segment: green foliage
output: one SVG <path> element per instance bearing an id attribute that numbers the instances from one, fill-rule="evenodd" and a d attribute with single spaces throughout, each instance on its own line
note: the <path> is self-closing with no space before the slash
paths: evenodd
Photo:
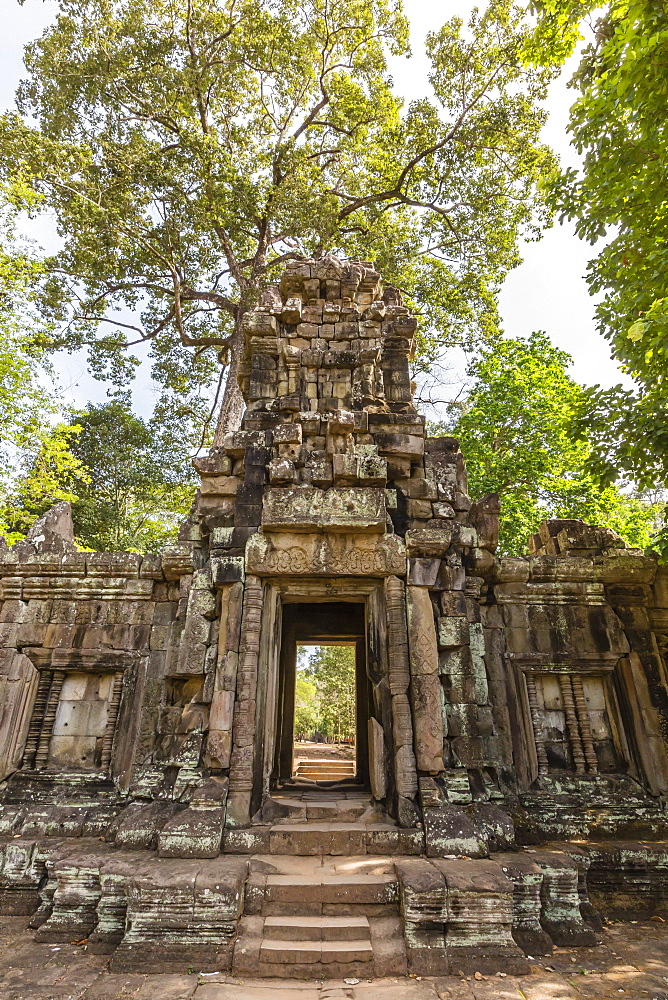
<path id="1" fill-rule="evenodd" d="M 24 428 L 21 437 L 22 448 L 18 452 L 18 474 L 8 475 L 3 485 L 2 497 L 0 501 L 0 534 L 10 545 L 22 539 L 33 521 L 58 501 L 76 502 L 79 492 L 90 486 L 90 475 L 80 459 L 75 456 L 71 450 L 73 440 L 80 431 L 80 427 L 61 423 L 51 427 L 43 423 L 36 423 L 28 428 Z"/>
<path id="2" fill-rule="evenodd" d="M 69 489 L 59 481 L 75 473 L 75 465 L 67 447 L 74 429 L 65 426 L 52 435 L 48 422 L 57 413 L 49 366 L 44 354 L 44 340 L 47 330 L 34 306 L 34 287 L 42 269 L 31 252 L 31 248 L 16 237 L 16 201 L 27 202 L 33 198 L 32 191 L 18 180 L 12 184 L 0 190 L 0 536 L 12 543 L 23 536 L 22 521 L 33 521 L 32 511 L 40 506 L 39 497 L 45 493 L 54 494 L 55 499 L 71 499 Z M 23 481 L 20 497 L 13 496 L 17 468 L 25 471 L 34 464 L 32 474 Z"/>
<path id="3" fill-rule="evenodd" d="M 34 430 L 45 410 L 52 408 L 46 390 L 39 380 L 45 373 L 43 350 L 44 331 L 33 308 L 32 295 L 34 285 L 41 271 L 40 265 L 30 254 L 29 249 L 18 240 L 15 231 L 16 213 L 12 201 L 31 197 L 30 190 L 16 182 L 12 187 L 0 188 L 0 455 L 5 461 L 13 448 L 22 447 L 26 434 Z"/>
<path id="4" fill-rule="evenodd" d="M 613 355 L 638 384 L 638 392 L 625 392 L 620 385 L 607 392 L 591 392 L 587 401 L 593 412 L 591 424 L 585 421 L 585 432 L 591 431 L 594 467 L 604 482 L 623 472 L 645 485 L 665 484 L 668 474 L 668 439 L 664 430 L 668 390 L 668 192 L 665 165 L 668 152 L 668 8 L 655 0 L 612 0 L 603 6 L 592 43 L 586 48 L 572 84 L 580 93 L 572 108 L 569 128 L 574 146 L 583 157 L 582 170 L 566 169 L 553 187 L 553 201 L 563 216 L 575 220 L 577 234 L 592 243 L 604 237 L 606 244 L 589 266 L 588 281 L 591 292 L 600 297 L 596 310 L 599 328 L 612 345 Z M 551 27 L 567 21 L 573 26 L 586 9 L 598 6 L 565 0 L 543 2 L 540 30 L 547 39 Z M 542 50 L 542 60 L 557 62 L 564 56 L 561 47 L 547 43 Z M 603 425 L 610 424 L 609 436 Z"/>
<path id="5" fill-rule="evenodd" d="M 189 462 L 188 424 L 178 415 L 158 411 L 148 423 L 133 414 L 127 398 L 120 394 L 108 403 L 70 411 L 70 425 L 58 425 L 40 436 L 37 449 L 27 453 L 25 474 L 15 484 L 7 504 L 5 518 L 12 531 L 12 541 L 21 536 L 35 519 L 58 499 L 72 502 L 76 540 L 85 548 L 112 551 L 153 551 L 174 538 L 192 503 L 196 487 L 196 478 Z"/>
<path id="6" fill-rule="evenodd" d="M 309 738 L 319 729 L 318 700 L 317 689 L 315 683 L 298 674 L 296 679 L 294 732 L 297 737 Z"/>
<path id="7" fill-rule="evenodd" d="M 534 0 L 528 6 L 539 15 L 536 28 L 525 44 L 525 54 L 528 61 L 539 65 L 562 64 L 573 52 L 583 37 L 580 26 L 583 19 L 601 5 L 597 0 Z"/>
<path id="8" fill-rule="evenodd" d="M 545 333 L 534 333 L 526 339 L 505 339 L 483 352 L 470 364 L 471 388 L 464 402 L 451 407 L 451 432 L 458 437 L 467 460 L 470 493 L 474 498 L 497 491 L 501 497 L 500 551 L 505 554 L 525 553 L 529 534 L 536 531 L 541 520 L 550 517 L 573 517 L 612 527 L 631 545 L 647 547 L 660 508 L 634 496 L 623 493 L 614 485 L 599 486 L 589 470 L 590 444 L 573 434 L 573 421 L 580 417 L 588 394 L 568 375 L 569 355 L 553 346 Z"/>
<path id="9" fill-rule="evenodd" d="M 315 723 L 310 732 L 317 730 L 324 736 L 336 739 L 355 739 L 356 728 L 355 677 L 355 646 L 317 646 L 309 657 L 307 666 L 302 669 L 298 678 L 297 698 L 313 698 L 306 703 Z M 295 732 L 308 732 L 309 730 L 299 730 L 296 721 Z M 300 682 L 311 686 L 299 688 Z"/>
<path id="10" fill-rule="evenodd" d="M 100 550 L 154 551 L 165 542 L 173 540 L 194 499 L 197 480 L 189 461 L 187 425 L 158 411 L 148 423 L 133 414 L 126 398 L 120 396 L 108 403 L 97 406 L 90 404 L 86 409 L 72 414 L 81 430 L 72 443 L 72 452 L 89 471 L 90 483 L 79 491 L 73 510 L 76 535 L 82 544 Z"/>
<path id="11" fill-rule="evenodd" d="M 40 306 L 61 328 L 51 343 L 73 349 L 88 345 L 92 373 L 124 384 L 138 363 L 131 346 L 151 341 L 155 377 L 173 391 L 215 380 L 218 354 L 232 363 L 222 416 L 231 420 L 239 409 L 233 374 L 240 347 L 240 316 L 288 259 L 334 252 L 373 260 L 423 314 L 423 353 L 429 359 L 436 346 L 489 336 L 497 331 L 495 296 L 506 272 L 519 262 L 519 236 L 534 235 L 547 220 L 540 184 L 553 168 L 551 153 L 538 141 L 545 114 L 537 107 L 552 70 L 527 64 L 523 50 L 532 34 L 507 0 L 492 0 L 483 14 L 475 13 L 466 31 L 456 17 L 427 39 L 435 101 L 419 100 L 403 110 L 387 76 L 385 55 L 407 53 L 407 26 L 399 0 L 135 0 L 61 0 L 57 22 L 26 50 L 27 79 L 19 91 L 19 111 L 0 118 L 5 175 L 27 177 L 41 201 L 31 207 L 55 212 L 64 246 L 47 264 Z"/>

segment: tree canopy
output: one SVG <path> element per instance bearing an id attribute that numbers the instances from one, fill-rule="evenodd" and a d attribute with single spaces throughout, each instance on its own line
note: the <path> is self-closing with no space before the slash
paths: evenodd
<path id="1" fill-rule="evenodd" d="M 507 0 L 495 0 L 465 28 L 455 17 L 427 39 L 433 95 L 403 107 L 387 73 L 386 55 L 407 53 L 407 24 L 397 0 L 62 0 L 56 22 L 26 50 L 27 77 L 18 93 L 18 110 L 0 118 L 4 177 L 22 176 L 31 187 L 31 211 L 47 210 L 56 216 L 63 249 L 44 260 L 41 307 L 58 326 L 51 345 L 89 349 L 91 371 L 122 384 L 138 363 L 132 347 L 150 342 L 156 379 L 182 396 L 192 385 L 216 382 L 220 358 L 229 365 L 220 423 L 222 429 L 237 422 L 241 406 L 235 377 L 242 314 L 287 260 L 331 251 L 374 260 L 387 279 L 402 287 L 422 315 L 423 349 L 488 336 L 496 332 L 496 293 L 508 269 L 519 263 L 518 240 L 548 221 L 540 184 L 555 162 L 538 138 L 545 116 L 539 105 L 552 69 L 528 64 L 522 52 L 531 30 Z"/>
<path id="2" fill-rule="evenodd" d="M 69 489 L 61 484 L 63 473 L 72 474 L 78 465 L 69 452 L 70 428 L 62 427 L 57 434 L 50 433 L 49 420 L 59 412 L 49 362 L 44 350 L 44 338 L 48 329 L 34 303 L 35 284 L 42 269 L 29 244 L 19 238 L 16 225 L 16 200 L 30 200 L 32 192 L 16 180 L 12 185 L 0 189 L 0 536 L 15 541 L 22 537 L 21 526 L 17 524 L 15 498 L 11 496 L 16 485 L 17 471 L 40 455 L 40 460 L 20 505 L 22 512 L 35 493 L 49 492 L 58 500 L 73 499 Z"/>
<path id="3" fill-rule="evenodd" d="M 197 480 L 189 460 L 188 424 L 179 414 L 160 411 L 148 422 L 133 414 L 128 398 L 122 394 L 106 403 L 68 412 L 68 422 L 42 432 L 37 448 L 26 456 L 24 474 L 15 481 L 5 503 L 5 519 L 11 539 L 13 531 L 18 538 L 35 519 L 57 500 L 71 501 L 76 541 L 84 547 L 100 550 L 155 551 L 164 543 L 174 538 L 194 499 Z"/>
<path id="4" fill-rule="evenodd" d="M 582 168 L 563 170 L 553 188 L 553 202 L 563 216 L 574 220 L 577 234 L 592 243 L 604 237 L 606 243 L 589 265 L 588 280 L 591 293 L 599 297 L 596 312 L 599 327 L 626 372 L 632 376 L 639 389 L 630 391 L 618 386 L 607 392 L 590 390 L 584 432 L 591 438 L 593 467 L 602 480 L 610 482 L 621 472 L 631 475 L 637 483 L 650 487 L 665 483 L 668 475 L 668 435 L 665 428 L 668 399 L 668 190 L 666 185 L 668 70 L 668 7 L 657 0 L 612 0 L 604 5 L 563 0 L 546 0 L 537 5 L 542 12 L 534 55 L 541 62 L 557 62 L 571 51 L 578 36 L 578 23 L 585 14 L 598 7 L 592 41 L 585 48 L 571 85 L 580 93 L 571 110 L 569 129 L 574 147 L 582 156 Z"/>
<path id="5" fill-rule="evenodd" d="M 40 262 L 30 253 L 31 249 L 17 237 L 15 200 L 29 198 L 30 190 L 16 184 L 10 187 L 0 188 L 0 453 L 6 461 L 8 448 L 20 446 L 29 430 L 34 427 L 39 416 L 49 405 L 46 385 L 40 384 L 40 376 L 44 374 L 44 332 L 33 306 L 34 288 L 41 271 Z"/>
<path id="6" fill-rule="evenodd" d="M 567 372 L 571 356 L 553 346 L 546 334 L 538 331 L 527 338 L 507 338 L 482 351 L 469 365 L 470 389 L 464 400 L 451 407 L 451 432 L 458 437 L 467 461 L 470 494 L 475 497 L 498 492 L 501 498 L 500 551 L 504 554 L 523 554 L 526 550 L 529 535 L 536 531 L 541 521 L 550 517 L 574 517 L 614 528 L 632 545 L 648 546 L 659 508 L 620 491 L 616 485 L 599 486 L 588 468 L 590 443 L 573 435 L 573 422 L 580 417 L 586 394 Z"/>
<path id="7" fill-rule="evenodd" d="M 324 645 L 316 647 L 309 655 L 307 664 L 299 671 L 296 704 L 295 733 L 301 734 L 310 730 L 299 729 L 298 724 L 312 723 L 311 731 L 318 731 L 324 736 L 339 740 L 355 740 L 356 730 L 355 669 L 355 646 Z"/>

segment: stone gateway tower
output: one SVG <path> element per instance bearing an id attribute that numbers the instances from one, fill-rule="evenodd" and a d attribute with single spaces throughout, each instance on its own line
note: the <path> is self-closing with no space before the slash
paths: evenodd
<path id="1" fill-rule="evenodd" d="M 196 464 L 202 487 L 178 542 L 155 555 L 80 552 L 74 544 L 68 505 L 58 505 L 36 523 L 25 541 L 0 553 L 0 912 L 29 915 L 39 940 L 88 939 L 90 949 L 112 953 L 112 969 L 183 970 L 191 966 L 286 976 L 526 970 L 525 953 L 544 954 L 557 944 L 593 944 L 603 915 L 639 917 L 668 910 L 668 687 L 664 655 L 668 634 L 668 574 L 654 559 L 628 547 L 611 531 L 572 520 L 548 521 L 530 541 L 530 557 L 497 559 L 498 496 L 468 499 L 465 461 L 453 437 L 429 438 L 413 403 L 409 369 L 417 323 L 370 263 L 326 258 L 292 264 L 244 320 L 245 346 L 239 378 L 247 405 L 242 427 Z M 293 759 L 297 645 L 339 642 L 355 647 L 355 774 L 323 781 L 300 778 Z"/>

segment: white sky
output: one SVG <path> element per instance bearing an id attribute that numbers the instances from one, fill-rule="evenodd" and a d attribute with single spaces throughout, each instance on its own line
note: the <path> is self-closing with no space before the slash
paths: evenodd
<path id="1" fill-rule="evenodd" d="M 501 295 L 500 304 L 504 330 L 509 336 L 524 335 L 543 328 L 558 346 L 568 351 L 573 357 L 572 375 L 580 382 L 608 386 L 624 380 L 612 359 L 607 344 L 594 328 L 593 307 L 584 278 L 588 259 L 594 254 L 592 248 L 577 239 L 570 226 L 554 226 L 539 242 L 524 244 L 524 263 L 508 276 Z M 51 0 L 27 0 L 22 7 L 14 0 L 0 0 L 3 17 L 3 30 L 0 45 L 0 107 L 11 107 L 16 86 L 23 72 L 22 47 L 39 34 L 52 18 L 58 5 Z M 473 5 L 470 0 L 447 0 L 420 2 L 405 0 L 406 11 L 411 21 L 412 59 L 392 59 L 391 68 L 397 91 L 409 99 L 426 95 L 428 61 L 424 54 L 424 39 L 427 32 L 438 28 L 447 19 L 455 15 L 465 18 Z M 567 68 L 562 77 L 552 85 L 548 103 L 549 119 L 544 131 L 544 138 L 566 163 L 576 163 L 566 133 L 569 107 L 575 95 L 565 86 L 571 72 Z M 81 406 L 89 399 L 100 399 L 105 394 L 101 384 L 87 375 L 84 354 L 74 356 L 62 355 L 59 365 L 61 380 L 68 397 Z M 153 403 L 148 380 L 142 377 L 137 383 L 134 395 L 135 406 L 142 413 L 149 413 Z M 34 231 L 36 238 L 46 243 L 52 239 L 52 227 L 44 223 Z"/>

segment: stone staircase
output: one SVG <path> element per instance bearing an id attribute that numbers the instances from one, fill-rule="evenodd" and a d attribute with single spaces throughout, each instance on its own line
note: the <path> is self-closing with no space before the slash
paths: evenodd
<path id="1" fill-rule="evenodd" d="M 355 760 L 348 760 L 340 759 L 301 760 L 297 765 L 295 777 L 299 780 L 307 780 L 316 782 L 325 781 L 342 781 L 354 779 L 356 771 Z"/>
<path id="2" fill-rule="evenodd" d="M 398 909 L 398 884 L 391 865 L 380 859 L 376 862 L 358 858 L 332 858 L 304 859 L 271 857 L 272 874 L 253 873 L 247 883 L 245 912 L 240 922 L 233 967 L 235 973 L 280 978 L 364 978 L 405 974 L 407 967 L 404 939 Z"/>
<path id="3" fill-rule="evenodd" d="M 616 918 L 647 918 L 667 909 L 668 849 L 667 843 L 611 842 L 583 845 L 559 842 L 495 854 L 491 858 L 429 857 L 398 839 L 420 833 L 390 827 L 387 831 L 361 821 L 348 824 L 303 823 L 266 828 L 268 840 L 291 830 L 297 849 L 291 854 L 247 850 L 202 859 L 163 858 L 150 848 L 129 850 L 95 838 L 23 837 L 0 838 L 0 913 L 31 916 L 30 925 L 40 942 L 57 944 L 87 938 L 90 952 L 111 955 L 111 972 L 183 972 L 196 965 L 201 971 L 231 971 L 254 977 L 325 979 L 418 975 L 527 973 L 526 955 L 550 954 L 552 947 L 591 947 L 600 941 L 601 922 L 586 890 L 590 869 L 596 907 Z M 345 853 L 341 848 L 364 831 L 366 852 Z M 242 829 L 236 833 L 248 837 L 251 831 Z"/>
<path id="4" fill-rule="evenodd" d="M 355 787 L 315 788 L 311 785 L 297 784 L 288 790 L 273 795 L 270 814 L 273 821 L 247 829 L 230 829 L 225 832 L 224 849 L 227 853 L 244 853 L 263 855 L 281 855 L 297 857 L 320 856 L 343 856 L 419 854 L 424 851 L 424 834 L 422 830 L 400 828 L 370 799 L 369 794 Z"/>

